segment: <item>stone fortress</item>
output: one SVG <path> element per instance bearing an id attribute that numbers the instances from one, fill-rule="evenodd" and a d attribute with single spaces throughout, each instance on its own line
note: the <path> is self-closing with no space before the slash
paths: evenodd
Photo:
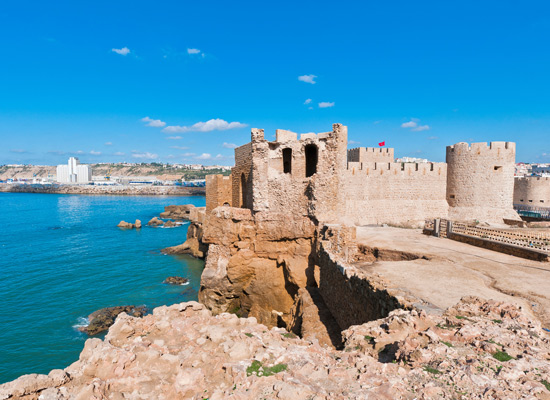
<path id="1" fill-rule="evenodd" d="M 302 134 L 299 140 L 295 132 L 276 130 L 276 141 L 265 141 L 263 129 L 252 129 L 252 142 L 235 149 L 235 164 L 231 177 L 212 176 L 207 179 L 207 212 L 221 205 L 250 209 L 254 212 L 269 212 L 308 216 L 319 222 L 354 225 L 385 224 L 420 226 L 426 219 L 445 218 L 456 220 L 502 223 L 506 220 L 519 220 L 517 213 L 513 210 L 515 143 L 509 142 L 473 143 L 460 143 L 447 147 L 446 163 L 394 163 L 394 151 L 390 148 L 347 148 L 347 127 L 335 123 L 331 132 L 315 134 Z"/>

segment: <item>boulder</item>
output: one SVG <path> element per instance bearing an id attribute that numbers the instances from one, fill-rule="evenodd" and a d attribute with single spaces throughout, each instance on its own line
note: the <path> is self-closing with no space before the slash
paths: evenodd
<path id="1" fill-rule="evenodd" d="M 85 327 L 79 328 L 79 330 L 88 334 L 89 335 L 95 335 L 106 330 L 114 323 L 116 318 L 120 313 L 124 312 L 133 317 L 142 317 L 147 310 L 145 306 L 117 306 L 113 307 L 109 307 L 98 310 L 88 316 L 89 324 Z"/>
<path id="2" fill-rule="evenodd" d="M 185 278 L 177 276 L 173 276 L 166 278 L 163 283 L 173 285 L 184 285 L 188 283 L 190 281 L 186 278 Z"/>
<path id="3" fill-rule="evenodd" d="M 137 218 L 134 224 L 134 227 L 137 229 L 141 229 L 142 225 L 140 220 L 138 219 Z"/>
<path id="4" fill-rule="evenodd" d="M 165 228 L 172 228 L 177 226 L 177 224 L 173 221 L 167 221 L 164 225 Z"/>
<path id="5" fill-rule="evenodd" d="M 121 221 L 117 226 L 117 227 L 125 229 L 133 229 L 135 227 L 134 224 L 125 221 Z"/>
<path id="6" fill-rule="evenodd" d="M 156 217 L 153 217 L 147 224 L 147 225 L 152 226 L 156 226 L 163 225 L 164 223 L 163 221 Z"/>

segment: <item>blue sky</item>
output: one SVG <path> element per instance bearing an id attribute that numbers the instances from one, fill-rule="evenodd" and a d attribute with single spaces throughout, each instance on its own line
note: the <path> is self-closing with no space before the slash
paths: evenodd
<path id="1" fill-rule="evenodd" d="M 329 131 L 335 121 L 349 126 L 350 147 L 375 146 L 381 141 L 396 149 L 396 156 L 416 156 L 444 162 L 446 145 L 462 141 L 517 141 L 517 161 L 550 162 L 550 3 L 543 1 L 435 1 L 337 2 L 147 1 L 3 1 L 0 7 L 0 164 L 15 163 L 57 164 L 76 154 L 83 162 L 150 161 L 232 165 L 233 146 L 249 142 L 251 127 L 264 128 L 269 139 L 278 127 L 301 133 Z"/>

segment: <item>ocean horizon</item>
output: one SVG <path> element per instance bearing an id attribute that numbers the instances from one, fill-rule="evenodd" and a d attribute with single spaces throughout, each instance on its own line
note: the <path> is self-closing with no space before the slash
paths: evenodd
<path id="1" fill-rule="evenodd" d="M 85 323 L 88 315 L 100 308 L 123 305 L 144 305 L 151 311 L 155 307 L 197 299 L 204 262 L 186 255 L 181 256 L 163 255 L 159 249 L 183 243 L 186 238 L 188 222 L 176 228 L 147 227 L 148 220 L 160 214 L 167 205 L 192 204 L 203 207 L 206 199 L 202 196 L 101 196 L 11 193 L 0 193 L 0 291 L 3 295 L 4 305 L 0 312 L 0 384 L 25 374 L 46 373 L 55 368 L 65 368 L 77 359 L 88 336 L 77 329 Z M 182 286 L 171 286 L 162 283 L 166 277 L 175 275 L 189 278 L 189 284 Z M 141 230 L 123 230 L 116 226 L 122 219 L 132 223 L 139 218 L 144 226 Z"/>

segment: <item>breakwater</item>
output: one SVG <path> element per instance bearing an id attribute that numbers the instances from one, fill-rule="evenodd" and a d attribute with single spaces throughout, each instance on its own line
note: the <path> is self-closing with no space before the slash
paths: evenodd
<path id="1" fill-rule="evenodd" d="M 148 185 L 138 186 L 106 186 L 84 185 L 36 185 L 0 184 L 0 192 L 23 193 L 60 194 L 108 195 L 151 196 L 205 196 L 205 187 L 161 186 L 152 186 Z"/>

